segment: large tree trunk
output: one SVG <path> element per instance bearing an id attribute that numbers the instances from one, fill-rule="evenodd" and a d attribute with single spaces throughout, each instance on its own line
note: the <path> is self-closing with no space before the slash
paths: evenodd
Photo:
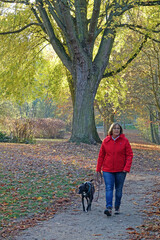
<path id="1" fill-rule="evenodd" d="M 73 118 L 72 129 L 72 133 L 70 141 L 77 142 L 82 142 L 90 144 L 96 144 L 97 142 L 101 143 L 101 140 L 98 135 L 95 123 L 94 112 L 94 100 L 97 89 L 96 84 L 93 84 L 94 80 L 93 79 L 93 74 L 91 77 L 91 74 L 86 74 L 90 70 L 85 70 L 86 66 L 83 70 L 78 67 L 77 66 L 76 77 L 76 81 L 74 80 L 75 84 L 76 82 L 75 89 L 75 93 L 73 107 Z"/>
<path id="2" fill-rule="evenodd" d="M 73 116 L 72 133 L 70 141 L 77 142 L 81 142 L 91 144 L 96 144 L 97 142 L 101 143 L 101 141 L 97 132 L 96 125 L 95 127 L 94 112 L 93 101 L 94 100 L 90 101 L 89 97 L 85 96 L 83 102 L 82 100 L 81 104 L 76 104 L 79 102 L 79 98 L 75 99 L 75 105 L 73 111 Z"/>

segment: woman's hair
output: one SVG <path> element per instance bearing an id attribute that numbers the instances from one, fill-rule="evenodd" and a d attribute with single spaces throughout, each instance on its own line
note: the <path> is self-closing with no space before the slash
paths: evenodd
<path id="1" fill-rule="evenodd" d="M 117 124 L 120 128 L 120 134 L 124 133 L 123 132 L 122 126 L 118 123 L 116 121 L 114 124 L 113 122 L 109 129 L 108 134 L 108 135 L 112 135 L 113 133 L 113 129 Z"/>

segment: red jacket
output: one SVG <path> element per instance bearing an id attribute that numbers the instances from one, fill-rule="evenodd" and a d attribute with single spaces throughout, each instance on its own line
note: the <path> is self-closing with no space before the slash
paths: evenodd
<path id="1" fill-rule="evenodd" d="M 112 138 L 112 136 L 107 136 L 103 141 L 100 150 L 98 158 L 96 171 L 99 172 L 102 170 L 102 171 L 107 172 L 120 172 L 125 171 L 129 172 L 131 167 L 132 162 L 133 154 L 130 144 L 128 140 L 123 133 L 114 141 Z"/>

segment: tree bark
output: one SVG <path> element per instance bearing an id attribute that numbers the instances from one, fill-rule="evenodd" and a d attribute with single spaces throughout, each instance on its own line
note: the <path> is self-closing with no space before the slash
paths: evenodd
<path id="1" fill-rule="evenodd" d="M 158 111 L 158 133 L 159 145 L 160 143 L 160 111 Z"/>
<path id="2" fill-rule="evenodd" d="M 106 119 L 105 118 L 103 122 L 104 128 L 104 139 L 107 135 L 107 134 L 109 127 L 108 120 Z"/>
<path id="3" fill-rule="evenodd" d="M 82 102 L 78 104 L 79 100 L 79 98 L 75 101 L 75 105 L 73 111 L 73 115 L 72 134 L 70 140 L 70 141 L 75 142 L 81 142 L 91 144 L 101 143 L 101 140 L 98 135 L 95 123 L 94 114 L 93 100 L 92 100 L 85 96 L 85 97 Z"/>
<path id="4" fill-rule="evenodd" d="M 114 113 L 109 113 L 108 111 L 108 115 L 104 120 L 104 136 L 105 138 L 108 134 L 109 129 L 111 125 L 114 121 Z"/>
<path id="5" fill-rule="evenodd" d="M 81 68 L 79 63 L 75 68 L 76 69 L 76 73 L 74 81 L 76 83 L 75 88 L 76 88 L 74 94 L 73 113 L 72 134 L 70 140 L 70 141 L 75 142 L 81 142 L 91 144 L 101 143 L 101 140 L 98 135 L 95 123 L 94 110 L 94 100 L 97 89 L 97 85 L 92 83 L 98 80 L 96 78 L 93 74 L 88 73 L 91 71 L 87 64 L 80 64 L 84 66 L 81 66 Z"/>
<path id="6" fill-rule="evenodd" d="M 151 134 L 152 142 L 155 143 L 156 143 L 155 137 L 154 136 L 154 132 L 153 123 L 152 123 L 153 121 L 153 117 L 151 111 L 150 112 L 150 126 Z"/>

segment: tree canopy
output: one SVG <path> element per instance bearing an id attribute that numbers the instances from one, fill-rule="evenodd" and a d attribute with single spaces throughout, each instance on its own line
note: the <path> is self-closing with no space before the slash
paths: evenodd
<path id="1" fill-rule="evenodd" d="M 72 77 L 68 78 L 70 88 L 73 102 L 73 123 L 71 141 L 93 143 L 100 141 L 96 130 L 94 116 L 94 100 L 97 90 L 102 78 L 112 76 L 126 68 L 129 63 L 136 57 L 143 46 L 148 39 L 154 39 L 154 41 L 159 42 L 157 35 L 159 32 L 159 9 L 160 1 L 150 0 L 140 0 L 136 1 L 130 0 L 112 0 L 108 1 L 98 0 L 38 0 L 34 1 L 24 0 L 0 0 L 1 14 L 1 35 L 12 34 L 18 34 L 27 31 L 28 42 L 32 35 L 38 39 L 49 43 L 52 47 L 70 73 Z M 136 41 L 128 45 L 129 38 L 134 31 L 136 34 Z M 22 21 L 20 20 L 23 15 L 27 16 Z M 10 24 L 8 25 L 8 19 Z"/>

